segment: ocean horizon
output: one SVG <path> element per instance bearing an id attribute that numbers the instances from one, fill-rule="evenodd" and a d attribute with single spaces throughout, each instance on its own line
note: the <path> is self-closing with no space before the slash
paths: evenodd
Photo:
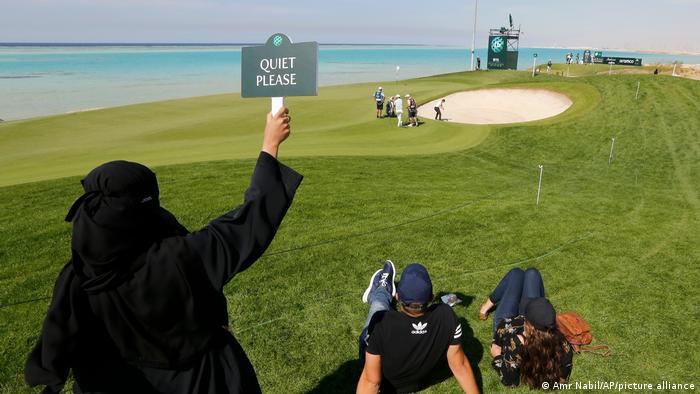
<path id="1" fill-rule="evenodd" d="M 13 120 L 146 102 L 224 93 L 240 92 L 240 52 L 242 47 L 260 44 L 196 43 L 0 43 L 0 120 Z M 452 46 L 389 44 L 320 44 L 319 57 L 319 82 L 321 86 L 366 82 L 386 82 L 468 70 L 470 61 L 470 48 Z M 584 54 L 581 48 L 528 48 L 520 47 L 518 69 L 526 69 L 532 66 L 533 54 L 538 53 L 538 64 L 546 63 L 550 58 L 555 63 L 563 63 L 566 53 Z M 640 57 L 647 64 L 678 62 L 700 64 L 700 55 L 610 50 L 603 49 L 604 56 Z M 482 58 L 482 68 L 486 68 L 487 48 L 477 48 L 474 55 Z"/>

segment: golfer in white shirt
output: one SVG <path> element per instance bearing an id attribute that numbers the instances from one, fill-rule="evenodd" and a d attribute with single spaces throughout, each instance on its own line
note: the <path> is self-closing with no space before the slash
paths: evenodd
<path id="1" fill-rule="evenodd" d="M 403 103 L 400 95 L 396 94 L 394 101 L 394 108 L 398 121 L 397 126 L 402 128 L 403 124 L 402 120 L 403 108 Z"/>
<path id="2" fill-rule="evenodd" d="M 443 105 L 445 101 L 445 98 L 435 101 L 434 106 L 434 110 L 436 111 L 435 120 L 442 120 L 442 114 L 441 110 L 445 110 Z"/>

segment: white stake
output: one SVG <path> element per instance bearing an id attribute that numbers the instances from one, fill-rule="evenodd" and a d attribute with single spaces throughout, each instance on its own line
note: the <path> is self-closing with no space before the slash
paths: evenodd
<path id="1" fill-rule="evenodd" d="M 672 76 L 676 76 L 676 74 L 675 74 L 677 62 L 675 60 L 674 62 L 672 74 Z"/>
<path id="2" fill-rule="evenodd" d="M 538 165 L 538 167 L 540 171 L 539 176 L 538 187 L 536 203 L 537 207 L 539 204 L 540 196 L 542 179 L 543 173 L 543 165 Z"/>
<path id="3" fill-rule="evenodd" d="M 611 75 L 612 71 L 612 65 L 614 64 L 613 62 L 609 62 L 610 67 L 609 68 L 609 75 Z"/>
<path id="4" fill-rule="evenodd" d="M 636 92 L 635 96 L 635 100 L 639 99 L 638 98 L 640 87 L 640 81 L 638 81 L 637 89 Z"/>
<path id="5" fill-rule="evenodd" d="M 611 148 L 609 156 L 608 164 L 610 165 L 613 159 L 614 152 L 615 138 L 616 137 L 612 137 Z"/>

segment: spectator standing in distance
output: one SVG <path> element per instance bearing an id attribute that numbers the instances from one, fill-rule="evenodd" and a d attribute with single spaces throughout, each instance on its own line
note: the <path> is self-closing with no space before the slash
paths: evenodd
<path id="1" fill-rule="evenodd" d="M 436 113 L 435 116 L 435 120 L 442 120 L 442 112 L 440 111 L 444 110 L 444 102 L 447 101 L 443 98 L 436 101 L 435 101 L 434 105 L 434 109 Z"/>
<path id="2" fill-rule="evenodd" d="M 357 394 L 384 392 L 396 392 L 405 393 L 419 391 L 429 386 L 438 366 L 446 360 L 459 385 L 465 393 L 476 394 L 478 389 L 471 366 L 461 347 L 463 328 L 451 307 L 445 304 L 430 305 L 433 298 L 432 282 L 426 268 L 419 264 L 410 264 L 404 269 L 398 286 L 394 284 L 395 268 L 391 261 L 387 260 L 382 268 L 374 273 L 362 298 L 363 302 L 371 304 L 360 339 L 359 347 L 360 359 L 363 369 L 357 387 Z M 398 301 L 399 311 L 394 311 L 391 307 L 392 297 Z"/>
<path id="3" fill-rule="evenodd" d="M 382 87 L 380 86 L 377 91 L 376 90 L 373 96 L 375 101 L 376 107 L 376 118 L 381 118 L 385 99 L 385 95 L 384 95 Z"/>
<path id="4" fill-rule="evenodd" d="M 477 63 L 476 68 L 477 71 L 481 70 L 481 61 L 480 57 L 477 57 L 476 62 Z"/>
<path id="5" fill-rule="evenodd" d="M 548 74 L 551 73 L 552 69 L 552 61 L 550 58 L 549 61 L 547 63 L 547 72 Z"/>

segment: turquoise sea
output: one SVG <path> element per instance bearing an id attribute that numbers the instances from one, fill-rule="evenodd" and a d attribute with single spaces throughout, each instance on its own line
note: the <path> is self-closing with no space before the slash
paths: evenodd
<path id="1" fill-rule="evenodd" d="M 0 44 L 0 119 L 13 120 L 97 108 L 168 99 L 240 91 L 240 45 L 195 45 L 189 44 L 167 45 L 131 44 L 115 45 L 78 44 Z M 389 81 L 466 70 L 469 65 L 469 52 L 468 48 L 409 46 L 320 45 L 319 84 L 326 85 L 375 81 Z M 520 48 L 519 69 L 531 67 L 534 53 L 538 53 L 538 63 L 544 63 L 550 58 L 556 63 L 563 63 L 565 54 L 569 52 L 582 54 L 582 50 L 536 48 Z M 669 63 L 676 61 L 695 64 L 700 63 L 700 56 L 603 51 L 605 56 L 641 57 L 644 63 Z M 485 69 L 486 48 L 476 50 Z"/>

